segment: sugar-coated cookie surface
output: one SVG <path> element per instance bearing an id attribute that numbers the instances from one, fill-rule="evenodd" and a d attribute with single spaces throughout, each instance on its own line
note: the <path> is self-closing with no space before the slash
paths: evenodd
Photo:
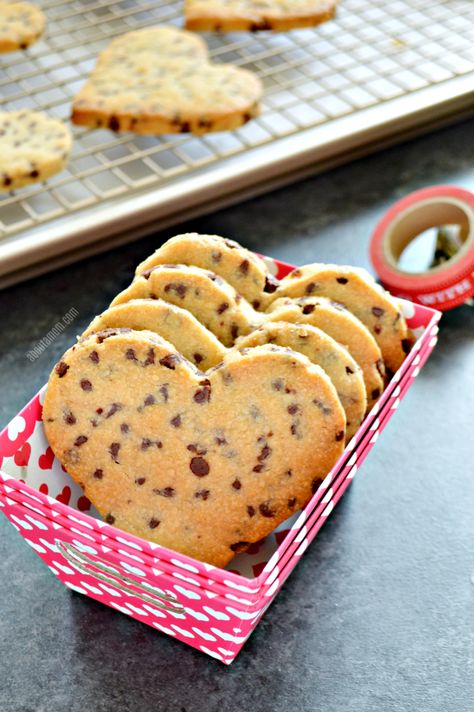
<path id="1" fill-rule="evenodd" d="M 110 328 L 128 328 L 136 330 L 148 330 L 158 333 L 169 342 L 187 359 L 192 362 L 202 370 L 206 370 L 220 362 L 226 353 L 226 349 L 220 341 L 209 331 L 187 310 L 159 299 L 133 299 L 133 300 L 111 307 L 95 318 L 84 332 L 83 336 Z"/>
<path id="2" fill-rule="evenodd" d="M 255 254 L 244 248 L 236 242 L 216 235 L 203 235 L 195 233 L 177 235 L 169 240 L 139 265 L 136 271 L 137 276 L 160 264 L 179 264 L 192 265 L 215 272 L 224 279 L 256 309 L 261 309 L 262 293 L 266 292 L 268 287 L 273 288 L 265 263 Z"/>
<path id="3" fill-rule="evenodd" d="M 67 126 L 61 121 L 50 117 L 43 113 L 25 110 L 10 112 L 0 111 L 0 190 L 7 191 L 13 190 L 35 182 L 42 181 L 63 169 L 67 163 L 72 143 L 71 135 Z"/>
<path id="4" fill-rule="evenodd" d="M 185 8 L 186 28 L 201 31 L 272 30 L 289 30 L 297 28 L 312 27 L 333 18 L 336 10 L 337 0 L 185 0 Z"/>
<path id="5" fill-rule="evenodd" d="M 188 32 L 169 26 L 159 26 L 130 32 L 115 39 L 100 55 L 92 74 L 73 101 L 72 121 L 77 124 L 93 127 L 107 127 L 115 131 L 132 131 L 139 134 L 154 134 L 191 132 L 196 134 L 237 128 L 259 113 L 259 102 L 262 92 L 260 80 L 252 72 L 230 65 L 216 65 L 209 61 L 206 44 L 198 37 Z"/>
<path id="6" fill-rule="evenodd" d="M 45 18 L 41 10 L 36 6 L 28 2 L 14 2 L 0 1 L 0 53 L 12 52 L 26 49 L 40 38 L 44 31 L 45 25 Z"/>
<path id="7" fill-rule="evenodd" d="M 141 298 L 156 299 L 160 298 L 186 309 L 192 314 L 226 346 L 231 346 L 238 336 L 248 333 L 253 327 L 253 321 L 256 316 L 251 306 L 226 282 L 215 274 L 197 267 L 181 265 L 159 265 L 136 278 L 128 288 L 122 292 L 112 301 L 111 306 Z"/>
<path id="8" fill-rule="evenodd" d="M 52 449 L 109 524 L 210 563 L 223 567 L 235 554 L 265 536 L 292 513 L 305 504 L 340 455 L 344 446 L 345 416 L 333 385 L 325 373 L 301 354 L 273 345 L 260 346 L 243 353 L 233 349 L 219 366 L 203 375 L 162 338 L 148 331 L 109 330 L 86 337 L 66 353 L 52 372 L 43 407 L 44 428 Z"/>
<path id="9" fill-rule="evenodd" d="M 346 415 L 346 441 L 350 440 L 359 427 L 365 414 L 367 405 L 366 392 L 361 370 L 348 351 L 320 329 L 310 325 L 275 322 L 263 325 L 249 335 L 241 337 L 236 344 L 236 348 L 250 348 L 268 343 L 290 348 L 305 355 L 311 362 L 320 366 L 326 373 L 333 383 Z"/>
<path id="10" fill-rule="evenodd" d="M 310 324 L 321 329 L 346 348 L 362 370 L 367 396 L 367 408 L 371 409 L 384 390 L 385 368 L 380 349 L 372 335 L 359 319 L 341 305 L 323 297 L 304 297 L 296 299 L 279 298 L 271 305 L 266 316 L 271 321 L 283 321 Z"/>
<path id="11" fill-rule="evenodd" d="M 284 278 L 273 295 L 273 299 L 284 297 L 296 298 L 306 296 L 325 296 L 343 305 L 357 317 L 372 333 L 380 348 L 387 368 L 394 372 L 399 368 L 411 346 L 410 336 L 399 306 L 395 299 L 378 285 L 369 273 L 362 269 L 345 266 L 322 264 L 311 264 L 297 268 Z"/>

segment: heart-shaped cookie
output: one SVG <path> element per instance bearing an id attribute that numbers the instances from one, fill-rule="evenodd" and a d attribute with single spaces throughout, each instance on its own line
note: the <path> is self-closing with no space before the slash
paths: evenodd
<path id="1" fill-rule="evenodd" d="M 242 353 L 235 349 L 228 353 L 221 364 L 204 374 L 196 369 L 160 336 L 147 331 L 111 330 L 88 336 L 65 354 L 51 375 L 43 408 L 44 429 L 54 452 L 109 524 L 221 567 L 239 551 L 265 536 L 292 513 L 304 506 L 341 453 L 344 445 L 345 416 L 333 385 L 324 372 L 299 353 L 273 345 L 258 346 Z"/>
<path id="2" fill-rule="evenodd" d="M 185 0 L 185 6 L 186 28 L 199 31 L 276 30 L 281 31 L 315 26 L 330 19 L 334 16 L 338 0 Z"/>
<path id="3" fill-rule="evenodd" d="M 261 83 L 253 73 L 230 65 L 215 65 L 210 63 L 206 45 L 201 39 L 191 33 L 174 28 L 163 26 L 134 31 L 117 38 L 102 52 L 90 77 L 73 101 L 72 121 L 77 124 L 94 127 L 107 127 L 115 131 L 131 131 L 141 134 L 155 134 L 191 132 L 199 135 L 210 131 L 229 130 L 238 127 L 259 113 L 258 103 L 262 93 Z"/>

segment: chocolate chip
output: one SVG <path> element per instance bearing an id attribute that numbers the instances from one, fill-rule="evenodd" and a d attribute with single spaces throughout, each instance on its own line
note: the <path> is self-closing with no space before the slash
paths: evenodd
<path id="1" fill-rule="evenodd" d="M 204 357 L 199 353 L 197 352 L 193 354 L 194 363 L 199 364 L 202 362 Z"/>
<path id="2" fill-rule="evenodd" d="M 97 419 L 94 418 L 90 420 L 91 423 L 93 427 L 97 427 L 98 426 L 98 422 Z"/>
<path id="3" fill-rule="evenodd" d="M 372 314 L 376 317 L 382 317 L 385 312 L 386 311 L 382 308 L 375 306 L 376 307 L 372 307 Z"/>
<path id="4" fill-rule="evenodd" d="M 287 407 L 288 414 L 293 415 L 299 412 L 299 406 L 296 404 L 292 404 Z"/>
<path id="5" fill-rule="evenodd" d="M 237 325 L 236 324 L 232 324 L 231 327 L 231 336 L 234 341 L 237 337 L 239 333 L 239 329 Z"/>
<path id="6" fill-rule="evenodd" d="M 253 299 L 252 305 L 255 310 L 258 310 L 260 306 L 261 302 L 259 300 L 255 299 L 254 301 Z"/>
<path id="7" fill-rule="evenodd" d="M 410 352 L 412 345 L 410 339 L 402 339 L 401 342 L 402 349 L 405 354 L 407 354 Z"/>
<path id="8" fill-rule="evenodd" d="M 145 483 L 146 479 L 145 477 L 140 477 L 135 479 L 135 483 L 141 486 L 142 485 Z"/>
<path id="9" fill-rule="evenodd" d="M 320 478 L 316 478 L 314 479 L 313 479 L 311 488 L 312 492 L 312 494 L 315 494 L 322 482 L 322 479 Z"/>
<path id="10" fill-rule="evenodd" d="M 300 425 L 299 421 L 296 421 L 291 425 L 290 430 L 291 434 L 297 438 L 295 439 L 297 439 L 301 440 L 303 436 L 300 429 Z"/>
<path id="11" fill-rule="evenodd" d="M 241 483 L 239 479 L 235 479 L 233 483 L 232 482 L 232 487 L 236 490 L 240 490 L 242 486 Z"/>
<path id="12" fill-rule="evenodd" d="M 253 472 L 260 473 L 264 468 L 264 464 L 258 464 L 253 467 Z"/>
<path id="13" fill-rule="evenodd" d="M 248 516 L 253 517 L 255 514 L 255 509 L 252 505 L 248 505 L 247 508 L 247 510 Z"/>
<path id="14" fill-rule="evenodd" d="M 170 423 L 173 427 L 177 428 L 181 426 L 181 415 L 177 414 L 179 415 L 174 416 L 170 421 Z"/>
<path id="15" fill-rule="evenodd" d="M 120 426 L 120 428 L 121 432 L 125 434 L 129 432 L 129 425 L 126 423 L 122 423 Z"/>
<path id="16" fill-rule="evenodd" d="M 56 365 L 55 370 L 55 371 L 60 378 L 61 378 L 65 375 L 69 368 L 69 366 L 70 365 L 66 364 L 63 360 Z"/>
<path id="17" fill-rule="evenodd" d="M 285 473 L 288 477 L 291 477 L 293 474 L 292 469 L 288 469 Z"/>
<path id="18" fill-rule="evenodd" d="M 348 279 L 344 277 L 340 277 L 336 278 L 336 280 L 339 284 L 346 284 L 348 283 Z"/>
<path id="19" fill-rule="evenodd" d="M 220 446 L 223 445 L 228 444 L 225 438 L 217 436 L 216 435 L 215 440 L 216 444 Z"/>
<path id="20" fill-rule="evenodd" d="M 350 375 L 354 374 L 354 372 L 350 367 L 346 366 L 345 369 L 347 374 Z"/>
<path id="21" fill-rule="evenodd" d="M 175 489 L 169 486 L 162 489 L 153 489 L 153 493 L 167 498 L 172 497 L 175 495 Z"/>
<path id="22" fill-rule="evenodd" d="M 12 184 L 12 178 L 6 174 L 4 174 L 3 177 L 3 186 L 7 187 Z"/>
<path id="23" fill-rule="evenodd" d="M 185 284 L 181 283 L 168 283 L 165 287 L 165 292 L 174 291 L 182 300 L 185 296 L 187 291 L 187 288 Z"/>
<path id="24" fill-rule="evenodd" d="M 151 518 L 149 521 L 149 528 L 154 529 L 158 527 L 161 521 L 155 518 Z"/>
<path id="25" fill-rule="evenodd" d="M 277 391 L 281 391 L 283 388 L 284 384 L 282 379 L 279 378 L 272 381 L 272 388 Z"/>
<path id="26" fill-rule="evenodd" d="M 99 356 L 98 352 L 94 350 L 90 352 L 89 357 L 92 362 L 97 364 L 98 362 L 99 364 Z"/>
<path id="27" fill-rule="evenodd" d="M 194 497 L 200 499 L 204 500 L 204 501 L 208 499 L 210 492 L 210 490 L 204 489 L 203 490 L 197 491 L 195 492 Z"/>
<path id="28" fill-rule="evenodd" d="M 264 502 L 259 505 L 259 510 L 261 515 L 268 518 L 274 517 L 276 513 L 275 511 L 271 509 L 269 502 Z"/>
<path id="29" fill-rule="evenodd" d="M 159 449 L 163 448 L 162 447 L 162 443 L 158 440 L 154 441 L 148 438 L 143 438 L 141 444 L 141 450 L 146 450 L 154 445 Z"/>
<path id="30" fill-rule="evenodd" d="M 220 314 L 221 314 L 229 308 L 229 304 L 226 302 L 224 302 L 218 306 L 217 309 L 217 313 Z"/>
<path id="31" fill-rule="evenodd" d="M 315 309 L 315 305 L 313 304 L 307 304 L 303 306 L 302 313 L 306 315 L 311 314 Z"/>
<path id="32" fill-rule="evenodd" d="M 150 406 L 156 403 L 156 401 L 155 397 L 151 394 L 148 394 L 144 400 L 144 406 Z"/>
<path id="33" fill-rule="evenodd" d="M 289 499 L 288 500 L 288 508 L 293 509 L 296 503 L 296 498 L 294 497 Z"/>
<path id="34" fill-rule="evenodd" d="M 196 476 L 201 477 L 205 476 L 209 474 L 210 468 L 208 462 L 204 458 L 200 457 L 193 457 L 190 462 L 190 469 Z"/>
<path id="35" fill-rule="evenodd" d="M 71 411 L 69 411 L 65 413 L 63 418 L 65 423 L 69 425 L 74 425 L 76 422 L 76 418 Z"/>
<path id="36" fill-rule="evenodd" d="M 115 521 L 115 517 L 111 514 L 110 513 L 106 515 L 105 520 L 107 524 L 112 525 L 113 525 Z"/>
<path id="37" fill-rule="evenodd" d="M 379 398 L 380 396 L 380 389 L 378 388 L 372 390 L 371 395 L 372 400 L 375 400 Z"/>
<path id="38" fill-rule="evenodd" d="M 103 477 L 103 470 L 101 469 L 96 469 L 93 474 L 93 477 L 96 479 L 102 479 Z"/>
<path id="39" fill-rule="evenodd" d="M 313 293 L 315 290 L 317 286 L 317 283 L 313 282 L 311 282 L 306 286 L 305 293 L 309 295 Z"/>
<path id="40" fill-rule="evenodd" d="M 244 274 L 247 274 L 249 269 L 249 261 L 246 259 L 242 261 L 239 266 L 239 270 Z"/>
<path id="41" fill-rule="evenodd" d="M 167 384 L 163 384 L 159 389 L 159 391 L 163 398 L 164 402 L 167 402 L 169 397 L 169 393 Z"/>
<path id="42" fill-rule="evenodd" d="M 103 408 L 100 407 L 96 409 L 96 413 L 99 415 L 101 415 L 103 412 Z"/>
<path id="43" fill-rule="evenodd" d="M 206 381 L 202 381 L 199 385 L 203 384 L 203 388 L 197 390 L 194 395 L 193 398 L 196 403 L 201 404 L 205 403 L 210 401 L 211 391 L 210 383 L 206 378 Z"/>
<path id="44" fill-rule="evenodd" d="M 194 453 L 198 455 L 204 455 L 207 453 L 207 449 L 197 445 L 197 444 L 192 443 L 192 444 L 187 445 L 187 450 Z"/>
<path id="45" fill-rule="evenodd" d="M 113 403 L 105 417 L 109 418 L 122 409 L 122 405 L 118 403 Z"/>
<path id="46" fill-rule="evenodd" d="M 155 363 L 155 353 L 153 348 L 150 348 L 147 354 L 147 356 L 143 364 L 144 367 L 151 365 Z"/>
<path id="47" fill-rule="evenodd" d="M 119 121 L 117 117 L 112 115 L 109 119 L 108 124 L 108 126 L 111 130 L 116 132 L 119 131 L 120 125 Z"/>
<path id="48" fill-rule="evenodd" d="M 374 333 L 378 335 L 382 332 L 382 327 L 380 325 L 376 324 L 374 327 Z"/>
<path id="49" fill-rule="evenodd" d="M 230 548 L 233 552 L 238 553 L 245 551 L 249 545 L 249 543 L 244 541 L 240 541 L 230 545 Z"/>
<path id="50" fill-rule="evenodd" d="M 128 360 L 132 360 L 137 361 L 136 353 L 135 353 L 134 349 L 130 348 L 126 351 L 125 355 Z"/>
<path id="51" fill-rule="evenodd" d="M 120 449 L 120 443 L 114 442 L 110 444 L 109 452 L 113 460 L 117 463 L 118 463 L 117 457 Z"/>
<path id="52" fill-rule="evenodd" d="M 167 354 L 166 356 L 160 359 L 159 364 L 169 369 L 174 370 L 175 370 L 177 362 L 178 364 L 180 360 L 179 355 L 175 354 Z"/>
<path id="53" fill-rule="evenodd" d="M 212 260 L 217 263 L 218 262 L 220 262 L 222 258 L 222 253 L 219 251 L 213 251 L 211 254 Z"/>
<path id="54" fill-rule="evenodd" d="M 262 449 L 260 453 L 257 458 L 258 461 L 261 462 L 266 459 L 271 455 L 272 451 L 272 449 L 267 445 L 265 445 Z"/>
<path id="55" fill-rule="evenodd" d="M 339 442 L 340 441 L 344 438 L 344 431 L 340 431 L 336 434 L 335 439 L 335 440 Z"/>
<path id="56" fill-rule="evenodd" d="M 273 276 L 269 275 L 268 275 L 265 280 L 264 292 L 267 293 L 274 293 L 278 287 L 278 282 Z"/>
<path id="57" fill-rule="evenodd" d="M 74 443 L 74 445 L 78 447 L 88 441 L 88 439 L 85 435 L 81 435 L 77 437 Z"/>

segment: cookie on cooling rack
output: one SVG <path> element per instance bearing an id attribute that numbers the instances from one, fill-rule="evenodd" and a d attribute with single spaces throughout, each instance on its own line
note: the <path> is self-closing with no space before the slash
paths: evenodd
<path id="1" fill-rule="evenodd" d="M 72 144 L 72 139 L 69 129 L 62 121 L 50 117 L 43 113 L 25 110 L 10 112 L 0 111 L 0 190 L 8 191 L 23 187 L 31 183 L 43 181 L 54 174 L 63 170 L 67 163 Z"/>
<path id="2" fill-rule="evenodd" d="M 92 127 L 107 127 L 115 131 L 130 131 L 140 134 L 203 133 L 235 129 L 259 114 L 259 102 L 262 92 L 261 82 L 254 73 L 231 65 L 210 63 L 206 44 L 194 34 L 172 27 L 159 26 L 131 32 L 114 39 L 108 48 L 102 52 L 90 77 L 73 101 L 72 120 L 75 124 Z"/>
<path id="3" fill-rule="evenodd" d="M 25 50 L 42 36 L 45 26 L 45 17 L 39 8 L 27 2 L 10 2 L 0 1 L 0 53 L 4 53 L 13 52 L 19 50 Z"/>
<path id="4" fill-rule="evenodd" d="M 248 31 L 271 30 L 282 31 L 315 26 L 333 18 L 336 10 L 337 0 L 185 0 L 185 11 L 186 27 L 191 30 L 204 31 L 236 31 L 243 30 Z"/>

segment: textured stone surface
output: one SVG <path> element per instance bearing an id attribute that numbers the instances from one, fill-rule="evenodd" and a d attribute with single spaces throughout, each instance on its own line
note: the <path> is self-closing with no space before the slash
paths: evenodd
<path id="1" fill-rule="evenodd" d="M 230 668 L 112 610 L 63 588 L 4 518 L 0 517 L 0 707 L 3 712 L 201 712 L 293 712 L 469 712 L 473 709 L 474 657 L 474 482 L 472 422 L 474 383 L 474 309 L 463 307 L 443 317 L 438 347 L 366 462 L 351 489 L 325 525 L 244 648 Z M 447 182 L 474 189 L 474 122 L 468 122 L 233 208 L 156 235 L 0 293 L 2 340 L 0 352 L 0 426 L 4 425 L 46 380 L 50 367 L 86 324 L 131 278 L 135 265 L 172 234 L 185 229 L 221 233 L 250 247 L 296 263 L 318 260 L 351 263 L 369 268 L 367 246 L 370 232 L 385 209 L 404 193 L 426 185 Z M 72 306 L 80 315 L 33 364 L 25 355 Z"/>

